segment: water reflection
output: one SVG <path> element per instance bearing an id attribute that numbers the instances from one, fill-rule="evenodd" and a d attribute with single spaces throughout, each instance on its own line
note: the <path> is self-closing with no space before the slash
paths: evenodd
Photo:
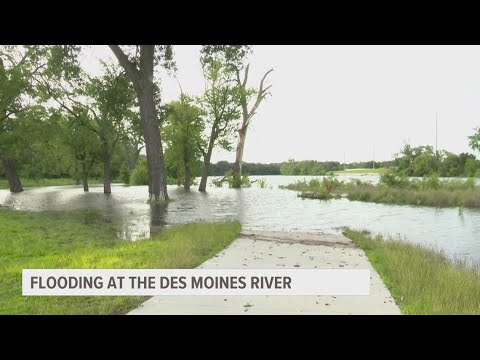
<path id="1" fill-rule="evenodd" d="M 150 236 L 154 236 L 159 234 L 162 228 L 167 224 L 166 219 L 168 203 L 156 203 L 150 205 Z"/>

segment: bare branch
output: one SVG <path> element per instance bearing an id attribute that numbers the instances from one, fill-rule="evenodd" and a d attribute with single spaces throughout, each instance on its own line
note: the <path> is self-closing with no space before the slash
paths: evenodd
<path id="1" fill-rule="evenodd" d="M 250 64 L 249 63 L 246 67 L 244 77 L 243 83 L 242 84 L 243 88 L 246 88 L 246 86 L 248 78 Z"/>

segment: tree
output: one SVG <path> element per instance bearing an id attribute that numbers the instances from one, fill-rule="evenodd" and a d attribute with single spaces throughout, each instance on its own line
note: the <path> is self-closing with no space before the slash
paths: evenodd
<path id="1" fill-rule="evenodd" d="M 132 122 L 136 119 L 137 115 L 133 110 L 135 95 L 130 83 L 123 72 L 119 71 L 117 67 L 103 63 L 104 73 L 102 77 L 89 79 L 84 95 L 89 96 L 93 102 L 92 107 L 97 110 L 92 110 L 92 114 L 94 122 L 89 128 L 93 131 L 100 141 L 104 171 L 104 194 L 111 194 L 112 171 L 111 173 L 111 159 L 119 140 L 124 139 L 128 137 L 127 130 Z"/>
<path id="2" fill-rule="evenodd" d="M 166 154 L 169 153 L 170 160 L 179 167 L 183 168 L 184 186 L 186 190 L 190 190 L 192 168 L 200 158 L 201 154 L 197 145 L 201 141 L 201 137 L 204 130 L 204 123 L 201 114 L 201 110 L 195 105 L 193 99 L 182 93 L 179 101 L 173 101 L 165 106 L 165 123 L 163 126 L 164 137 L 167 144 Z"/>
<path id="3" fill-rule="evenodd" d="M 206 90 L 200 100 L 201 107 L 204 114 L 206 128 L 209 129 L 209 135 L 200 140 L 197 145 L 203 157 L 202 175 L 200 184 L 199 191 L 205 191 L 207 182 L 208 174 L 213 148 L 217 145 L 226 150 L 231 151 L 232 136 L 235 130 L 235 122 L 240 118 L 239 103 L 239 90 L 232 80 L 232 69 L 226 64 L 214 59 L 210 61 L 202 61 L 204 74 L 207 86 Z"/>
<path id="4" fill-rule="evenodd" d="M 155 101 L 155 92 L 157 88 L 154 83 L 154 67 L 155 63 L 162 63 L 163 67 L 170 68 L 174 67 L 172 60 L 173 54 L 171 46 L 159 45 L 138 45 L 122 49 L 119 45 L 109 45 L 109 46 L 128 76 L 133 85 L 138 99 L 145 146 L 147 156 L 149 199 L 162 200 L 168 200 L 164 158 L 161 139 L 158 116 Z"/>
<path id="5" fill-rule="evenodd" d="M 1 45 L 0 51 L 0 137 L 5 137 L 0 142 L 4 145 L 8 142 L 6 138 L 11 139 L 19 129 L 23 129 L 23 135 L 28 137 L 28 132 L 24 131 L 26 127 L 17 127 L 16 123 L 22 113 L 39 106 L 33 100 L 42 100 L 38 90 L 36 80 L 39 75 L 48 78 L 61 76 L 65 78 L 74 75 L 75 69 L 69 66 L 76 63 L 80 47 L 59 45 L 51 46 L 27 46 Z M 12 155 L 15 151 L 15 142 L 10 146 L 0 146 L 0 154 L 11 192 L 19 192 L 23 190 L 17 171 L 14 157 Z"/>
<path id="6" fill-rule="evenodd" d="M 264 82 L 268 75 L 273 69 L 268 70 L 261 79 L 258 90 L 247 87 L 250 64 L 245 65 L 245 61 L 248 54 L 252 53 L 252 47 L 248 45 L 207 45 L 202 48 L 203 58 L 210 61 L 214 59 L 225 62 L 229 68 L 231 68 L 234 74 L 234 79 L 239 89 L 239 100 L 242 111 L 242 121 L 238 131 L 238 138 L 236 150 L 236 156 L 233 173 L 234 178 L 233 183 L 233 187 L 238 188 L 241 186 L 241 180 L 243 157 L 245 143 L 248 128 L 261 103 L 269 93 L 270 86 L 265 87 Z M 254 104 L 249 104 L 252 98 L 255 99 Z"/>
<path id="7" fill-rule="evenodd" d="M 469 139 L 469 145 L 472 149 L 472 150 L 480 152 L 480 128 L 474 128 L 475 132 L 474 135 L 468 137 Z"/>

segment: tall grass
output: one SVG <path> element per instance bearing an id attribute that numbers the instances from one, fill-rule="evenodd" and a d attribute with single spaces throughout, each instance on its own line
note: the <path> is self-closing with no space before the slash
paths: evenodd
<path id="1" fill-rule="evenodd" d="M 366 252 L 369 259 L 381 277 L 397 303 L 404 314 L 480 314 L 480 274 L 478 266 L 474 268 L 468 266 L 464 263 L 451 261 L 442 253 L 405 242 L 396 240 L 385 240 L 379 236 L 374 237 L 364 232 L 347 229 L 344 234 Z"/>
<path id="2" fill-rule="evenodd" d="M 406 177 L 400 177 L 387 173 L 382 175 L 380 183 L 376 185 L 356 179 L 349 182 L 340 181 L 334 178 L 325 178 L 321 181 L 317 179 L 298 181 L 280 188 L 299 191 L 299 196 L 304 198 L 327 199 L 343 196 L 353 201 L 359 201 L 391 204 L 441 207 L 480 208 L 480 187 L 475 185 L 475 179 L 461 180 L 441 180 L 436 176 L 431 176 L 420 179 L 410 179 Z"/>
<path id="3" fill-rule="evenodd" d="M 294 183 L 280 186 L 281 189 L 295 190 L 300 192 L 298 196 L 304 198 L 310 198 L 326 200 L 330 199 L 334 197 L 333 191 L 339 188 L 343 183 L 337 179 L 333 176 L 329 176 L 331 177 L 326 177 L 321 180 L 315 178 L 307 182 L 305 179 L 301 181 L 297 181 Z"/>
<path id="4" fill-rule="evenodd" d="M 139 305 L 146 297 L 22 297 L 21 280 L 22 269 L 35 268 L 194 268 L 228 245 L 239 233 L 241 225 L 237 222 L 192 224 L 163 230 L 159 235 L 153 238 L 134 242 L 115 240 L 116 225 L 96 211 L 63 213 L 51 212 L 41 213 L 9 211 L 0 210 L 0 308 L 0 314 L 123 314 Z"/>

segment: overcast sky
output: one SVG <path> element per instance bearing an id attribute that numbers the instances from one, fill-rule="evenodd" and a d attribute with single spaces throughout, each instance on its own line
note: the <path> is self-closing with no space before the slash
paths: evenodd
<path id="1" fill-rule="evenodd" d="M 413 145 L 435 145 L 435 115 L 438 111 L 438 148 L 458 153 L 469 150 L 467 137 L 473 133 L 473 128 L 480 125 L 480 46 L 315 46 L 257 45 L 249 59 L 251 64 L 249 84 L 257 86 L 263 74 L 271 67 L 275 71 L 269 75 L 272 96 L 262 103 L 247 136 L 244 158 L 245 162 L 281 162 L 291 158 L 298 160 L 331 160 L 343 162 L 344 154 L 347 162 L 371 160 L 375 154 L 375 160 L 389 160 L 407 142 Z M 184 91 L 192 95 L 200 95 L 205 88 L 199 60 L 199 46 L 176 45 L 174 49 L 178 70 L 177 77 Z M 94 73 L 98 67 L 98 58 L 113 57 L 107 46 L 96 46 L 88 51 L 84 59 L 85 67 Z M 161 83 L 163 102 L 178 98 L 180 91 L 177 80 L 164 76 Z M 212 161 L 224 160 L 234 161 L 235 153 L 215 152 Z"/>

